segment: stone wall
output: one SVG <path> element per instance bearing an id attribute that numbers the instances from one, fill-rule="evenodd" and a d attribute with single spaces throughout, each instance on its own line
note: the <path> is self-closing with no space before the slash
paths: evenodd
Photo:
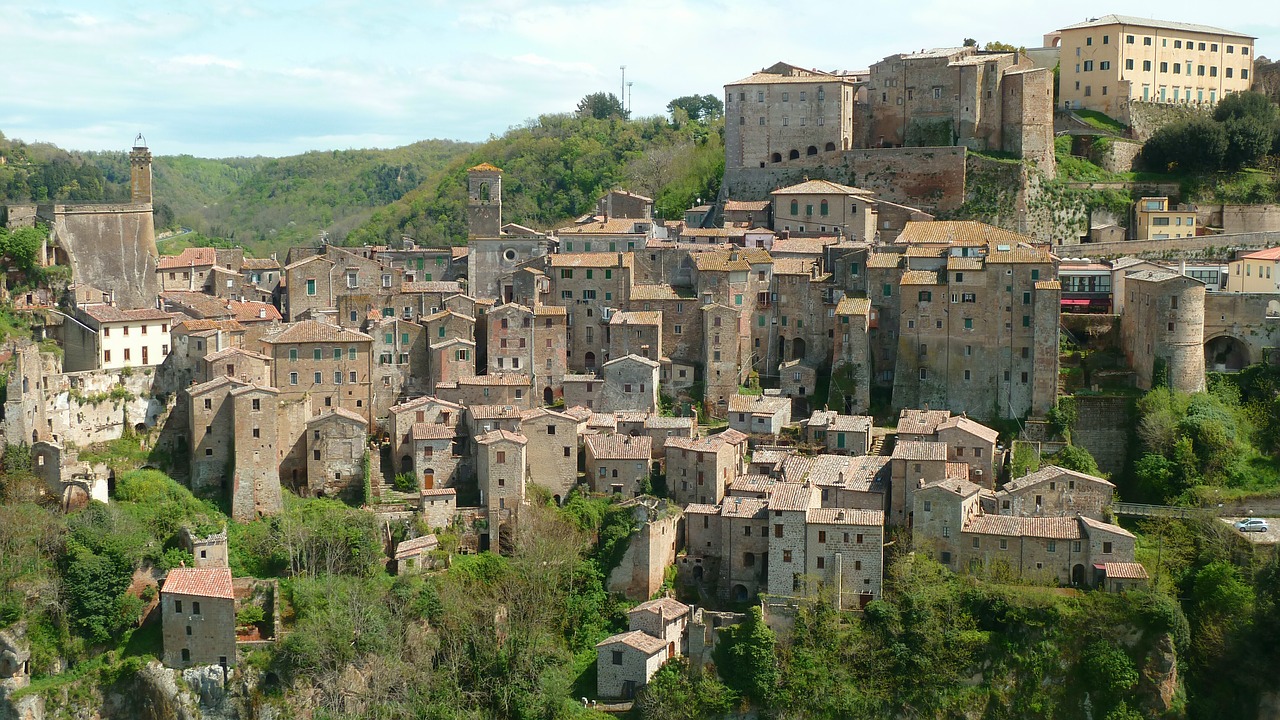
<path id="1" fill-rule="evenodd" d="M 1077 395 L 1075 399 L 1078 418 L 1072 430 L 1072 442 L 1090 452 L 1096 460 L 1101 471 L 1112 475 L 1123 471 L 1127 458 L 1130 430 L 1135 422 L 1130 398 L 1118 396 L 1095 396 Z"/>
<path id="2" fill-rule="evenodd" d="M 665 569 L 674 564 L 677 552 L 677 530 L 682 514 L 672 506 L 670 513 L 663 513 L 665 503 L 652 512 L 640 503 L 635 508 L 642 518 L 640 529 L 632 535 L 626 551 L 618 566 L 611 570 L 606 588 L 611 592 L 624 594 L 631 600 L 642 601 L 651 598 L 663 584 Z"/>
<path id="3" fill-rule="evenodd" d="M 74 280 L 115 294 L 117 304 L 124 309 L 150 307 L 154 304 L 158 286 L 156 272 L 158 252 L 156 247 L 152 205 L 148 203 L 111 205 L 61 205 L 39 206 L 40 219 L 51 223 L 52 240 L 67 252 Z"/>
<path id="4" fill-rule="evenodd" d="M 1094 145 L 1095 154 L 1091 154 L 1091 159 L 1101 167 L 1109 172 L 1118 173 L 1130 172 L 1136 169 L 1142 144 L 1132 141 L 1112 138 L 1103 144 L 1104 149 Z"/>
<path id="5" fill-rule="evenodd" d="M 1198 106 L 1164 104 L 1131 100 L 1128 104 L 1129 115 L 1127 119 L 1130 126 L 1130 135 L 1139 142 L 1145 142 L 1157 130 L 1164 125 L 1181 120 L 1212 115 L 1213 105 Z"/>
<path id="6" fill-rule="evenodd" d="M 1255 250 L 1280 245 L 1280 231 L 1260 232 L 1202 236 L 1192 238 L 1087 244 L 1081 247 L 1082 252 L 1095 259 L 1133 256 L 1157 259 L 1158 258 L 1197 257 L 1227 260 L 1231 258 L 1233 250 Z"/>

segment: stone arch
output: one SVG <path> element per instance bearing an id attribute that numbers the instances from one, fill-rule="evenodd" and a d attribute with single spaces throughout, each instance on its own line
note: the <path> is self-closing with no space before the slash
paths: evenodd
<path id="1" fill-rule="evenodd" d="M 488 182 L 482 182 L 479 186 L 479 191 L 478 193 L 480 202 L 486 202 L 490 201 L 491 197 L 490 187 Z"/>
<path id="2" fill-rule="evenodd" d="M 553 389 L 548 385 L 544 390 L 543 395 L 544 405 L 549 406 L 554 402 L 554 393 Z"/>
<path id="3" fill-rule="evenodd" d="M 422 488 L 425 490 L 430 490 L 435 488 L 435 473 L 434 468 L 427 467 L 423 471 Z"/>
<path id="4" fill-rule="evenodd" d="M 1075 564 L 1072 569 L 1072 584 L 1078 586 L 1082 586 L 1084 582 L 1085 569 L 1083 564 Z"/>
<path id="5" fill-rule="evenodd" d="M 771 155 L 770 162 L 777 163 L 782 161 L 782 157 L 781 153 L 776 152 Z"/>
<path id="6" fill-rule="evenodd" d="M 830 152 L 834 151 L 837 149 L 834 142 L 828 142 L 825 146 L 825 151 Z"/>
<path id="7" fill-rule="evenodd" d="M 405 473 L 410 473 L 414 471 L 412 455 L 407 454 L 402 456 L 400 464 L 400 472 Z"/>
<path id="8" fill-rule="evenodd" d="M 585 367 L 589 370 L 594 370 L 596 363 L 596 357 L 594 352 L 589 351 L 585 354 L 584 359 Z"/>
<path id="9" fill-rule="evenodd" d="M 798 149 L 792 149 L 789 154 L 789 159 L 797 159 L 801 156 Z"/>
<path id="10" fill-rule="evenodd" d="M 1204 344 L 1204 350 L 1206 370 L 1221 372 L 1237 372 L 1250 365 L 1250 354 L 1248 344 L 1244 341 L 1227 333 L 1207 339 Z"/>
<path id="11" fill-rule="evenodd" d="M 735 602 L 744 602 L 748 600 L 748 591 L 744 584 L 735 584 L 732 590 L 732 597 Z"/>
<path id="12" fill-rule="evenodd" d="M 808 156 L 818 155 L 818 148 L 812 145 L 807 147 L 806 154 Z"/>
<path id="13" fill-rule="evenodd" d="M 795 337 L 792 342 L 792 352 L 791 359 L 801 359 L 805 358 L 806 346 L 804 339 L 800 337 Z"/>

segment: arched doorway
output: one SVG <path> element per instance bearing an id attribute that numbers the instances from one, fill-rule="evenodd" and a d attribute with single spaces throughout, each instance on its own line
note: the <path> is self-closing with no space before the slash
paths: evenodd
<path id="1" fill-rule="evenodd" d="M 792 348 L 792 352 L 791 359 L 803 359 L 805 356 L 806 347 L 803 338 L 797 337 L 793 339 Z"/>
<path id="2" fill-rule="evenodd" d="M 1217 372 L 1237 372 L 1249 365 L 1249 351 L 1247 345 L 1235 337 L 1223 335 L 1207 340 L 1204 347 L 1206 370 Z"/>
<path id="3" fill-rule="evenodd" d="M 1075 564 L 1072 570 L 1072 584 L 1076 586 L 1082 586 L 1084 583 L 1084 564 Z"/>
<path id="4" fill-rule="evenodd" d="M 434 468 L 426 468 L 423 472 L 423 484 L 422 486 L 424 490 L 429 490 L 434 489 Z"/>
<path id="5" fill-rule="evenodd" d="M 738 584 L 733 587 L 732 597 L 735 602 L 744 602 L 748 600 L 748 590 L 744 585 Z"/>
<path id="6" fill-rule="evenodd" d="M 401 458 L 400 471 L 403 473 L 413 473 L 413 461 L 411 455 L 405 455 Z"/>
<path id="7" fill-rule="evenodd" d="M 818 150 L 816 146 L 809 146 L 806 151 L 807 156 L 812 156 L 818 154 Z"/>
<path id="8" fill-rule="evenodd" d="M 548 406 L 552 404 L 554 400 L 554 393 L 551 387 L 549 386 L 544 389 L 543 397 L 544 401 L 544 405 Z"/>
<path id="9" fill-rule="evenodd" d="M 797 159 L 801 156 L 797 149 L 792 149 L 789 154 L 789 159 Z"/>
<path id="10" fill-rule="evenodd" d="M 782 161 L 782 157 L 780 153 L 775 152 L 771 156 L 771 162 L 777 163 Z"/>
<path id="11" fill-rule="evenodd" d="M 596 357 L 594 352 L 589 351 L 584 355 L 584 360 L 586 368 L 590 370 L 594 370 L 596 363 Z"/>
<path id="12" fill-rule="evenodd" d="M 702 565 L 696 565 L 693 570 L 693 576 L 695 581 L 699 582 L 703 579 L 703 575 L 704 571 Z"/>
<path id="13" fill-rule="evenodd" d="M 829 152 L 837 150 L 834 142 L 828 142 L 825 146 L 825 150 Z"/>

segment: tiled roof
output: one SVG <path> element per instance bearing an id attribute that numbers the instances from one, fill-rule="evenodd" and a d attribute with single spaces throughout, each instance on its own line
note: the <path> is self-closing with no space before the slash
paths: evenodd
<path id="1" fill-rule="evenodd" d="M 874 420 L 869 416 L 853 415 L 836 415 L 829 424 L 829 429 L 834 431 L 853 432 L 870 432 Z"/>
<path id="2" fill-rule="evenodd" d="M 774 397 L 762 395 L 734 395 L 729 397 L 729 412 L 734 413 L 768 414 L 772 415 L 791 406 L 791 399 L 784 397 Z"/>
<path id="3" fill-rule="evenodd" d="M 270 361 L 271 357 L 267 355 L 242 348 L 235 347 L 232 347 L 206 354 L 204 358 L 205 362 L 211 364 L 219 362 L 227 358 L 243 356 L 255 360 Z"/>
<path id="4" fill-rule="evenodd" d="M 652 439 L 649 435 L 632 436 L 626 435 L 608 434 L 606 435 L 592 435 L 587 437 L 586 442 L 596 459 L 620 460 L 641 459 L 648 460 L 652 454 Z"/>
<path id="5" fill-rule="evenodd" d="M 732 233 L 733 228 L 715 227 L 710 228 L 685 228 L 680 233 L 680 237 L 713 237 L 728 238 Z"/>
<path id="6" fill-rule="evenodd" d="M 452 281 L 421 281 L 417 282 L 403 282 L 401 285 L 401 292 L 405 294 L 422 293 L 458 293 L 463 289 L 459 282 Z"/>
<path id="7" fill-rule="evenodd" d="M 428 405 L 439 405 L 457 410 L 462 410 L 463 406 L 458 404 L 443 400 L 433 396 L 423 396 L 417 398 L 411 399 L 390 408 L 390 412 L 397 414 Z"/>
<path id="8" fill-rule="evenodd" d="M 882 268 L 886 269 L 899 267 L 903 256 L 899 253 L 887 252 L 875 252 L 868 255 L 866 263 L 868 268 Z"/>
<path id="9" fill-rule="evenodd" d="M 221 387 L 225 385 L 232 385 L 236 387 L 248 387 L 249 383 L 226 375 L 217 377 L 205 382 L 189 386 L 186 390 L 189 395 L 193 398 Z"/>
<path id="10" fill-rule="evenodd" d="M 412 426 L 410 435 L 412 440 L 430 440 L 451 439 L 455 437 L 456 433 L 456 428 L 440 423 L 423 423 L 416 423 Z"/>
<path id="11" fill-rule="evenodd" d="M 692 417 L 670 417 L 658 415 L 650 415 L 645 419 L 644 424 L 646 428 L 661 429 L 686 429 L 691 430 L 696 429 L 696 419 Z"/>
<path id="12" fill-rule="evenodd" d="M 737 445 L 745 443 L 749 439 L 747 435 L 735 429 L 729 428 L 713 436 L 719 438 L 719 441 L 725 443 L 732 445 Z"/>
<path id="13" fill-rule="evenodd" d="M 468 410 L 472 416 L 477 419 L 512 419 L 522 417 L 522 410 L 512 405 L 470 405 Z"/>
<path id="14" fill-rule="evenodd" d="M 551 266 L 559 268 L 587 267 L 596 268 L 614 268 L 631 265 L 630 253 L 624 254 L 621 264 L 619 260 L 619 254 L 612 252 L 588 252 L 586 253 L 556 253 L 549 256 Z"/>
<path id="15" fill-rule="evenodd" d="M 347 409 L 338 407 L 332 409 L 315 416 L 307 420 L 307 425 L 319 424 L 335 418 L 340 418 L 350 421 L 357 422 L 362 425 L 367 425 L 365 418 Z"/>
<path id="16" fill-rule="evenodd" d="M 241 268 L 242 270 L 277 270 L 281 267 L 279 261 L 273 258 L 256 258 L 244 257 Z"/>
<path id="17" fill-rule="evenodd" d="M 908 440 L 898 442 L 895 446 L 892 457 L 896 459 L 931 461 L 946 461 L 947 444 L 939 442 Z"/>
<path id="18" fill-rule="evenodd" d="M 572 418 L 578 422 L 584 422 L 590 419 L 592 415 L 592 411 L 584 406 L 579 405 L 565 410 L 564 414 Z"/>
<path id="19" fill-rule="evenodd" d="M 985 489 L 980 486 L 963 479 L 949 478 L 943 480 L 934 482 L 925 486 L 920 490 L 941 490 L 956 494 L 962 497 L 970 497 L 975 494 L 981 493 Z"/>
<path id="20" fill-rule="evenodd" d="M 754 498 L 736 496 L 724 498 L 719 513 L 722 517 L 743 519 L 760 518 L 767 516 L 769 504 L 767 500 Z"/>
<path id="21" fill-rule="evenodd" d="M 837 315 L 865 315 L 869 314 L 871 304 L 869 299 L 865 298 L 858 298 L 846 297 L 841 299 L 836 308 Z"/>
<path id="22" fill-rule="evenodd" d="M 545 407 L 537 407 L 532 409 L 522 412 L 520 416 L 523 421 L 533 420 L 539 418 L 548 417 L 562 421 L 575 422 L 579 420 L 567 412 L 558 412 Z"/>
<path id="23" fill-rule="evenodd" d="M 157 270 L 181 269 L 196 266 L 213 266 L 216 262 L 216 249 L 209 247 L 190 247 L 185 249 L 177 256 L 160 256 L 157 262 Z"/>
<path id="24" fill-rule="evenodd" d="M 661 311 L 619 311 L 614 314 L 609 323 L 611 325 L 661 325 L 662 321 L 662 315 Z"/>
<path id="25" fill-rule="evenodd" d="M 1121 527 L 1113 524 L 1107 523 L 1080 515 L 1079 520 L 1087 526 L 1091 530 L 1097 530 L 1129 538 L 1134 538 L 1133 534 Z"/>
<path id="26" fill-rule="evenodd" d="M 940 284 L 937 272 L 920 270 L 909 270 L 904 272 L 901 278 L 900 284 L 904 286 L 914 285 L 925 286 L 931 286 Z"/>
<path id="27" fill-rule="evenodd" d="M 639 651 L 648 657 L 666 650 L 667 644 L 664 640 L 652 636 L 644 632 L 636 630 L 618 634 L 610 637 L 598 643 L 595 647 L 599 648 L 619 644 L 625 645 Z"/>
<path id="28" fill-rule="evenodd" d="M 559 235 L 594 234 L 607 235 L 636 234 L 644 234 L 644 231 L 635 229 L 637 224 L 646 224 L 652 226 L 652 222 L 640 219 L 616 218 L 607 220 L 577 224 L 559 228 L 554 232 Z"/>
<path id="29" fill-rule="evenodd" d="M 947 269 L 951 271 L 964 271 L 968 270 L 977 271 L 981 271 L 984 267 L 983 259 L 971 257 L 956 257 L 952 256 L 947 259 Z"/>
<path id="30" fill-rule="evenodd" d="M 650 284 L 637 284 L 632 287 L 630 297 L 632 301 L 659 300 L 669 300 L 692 299 L 692 296 L 684 298 L 670 285 Z"/>
<path id="31" fill-rule="evenodd" d="M 243 332 L 247 329 L 237 321 L 233 320 L 187 319 L 175 325 L 173 329 L 175 332 L 181 329 L 189 333 L 193 333 L 214 330 L 221 330 L 225 332 Z"/>
<path id="32" fill-rule="evenodd" d="M 307 320 L 288 324 L 280 331 L 262 339 L 263 343 L 274 344 L 308 343 L 329 342 L 371 342 L 372 338 L 364 333 L 313 320 Z"/>
<path id="33" fill-rule="evenodd" d="M 161 589 L 165 593 L 233 599 L 232 577 L 230 568 L 224 567 L 196 568 L 181 567 L 170 570 Z"/>
<path id="34" fill-rule="evenodd" d="M 1149 576 L 1145 568 L 1141 563 L 1133 562 L 1116 562 L 1114 563 L 1103 563 L 1103 568 L 1106 578 L 1111 579 L 1118 579 L 1147 580 Z"/>
<path id="35" fill-rule="evenodd" d="M 1054 465 L 1045 465 L 1036 471 L 1022 477 L 1012 480 L 1003 487 L 1003 491 L 1010 492 L 1019 491 L 1046 482 L 1060 479 L 1079 480 L 1114 488 L 1114 484 L 1103 478 L 1067 469 Z"/>
<path id="36" fill-rule="evenodd" d="M 659 615 L 663 620 L 679 618 L 690 612 L 690 607 L 670 597 L 663 597 L 639 604 L 628 611 L 629 615 L 644 612 L 649 612 Z"/>
<path id="37" fill-rule="evenodd" d="M 171 313 L 152 308 L 145 308 L 128 310 L 109 305 L 90 305 L 79 307 L 85 314 L 101 323 L 157 321 L 163 320 L 171 321 L 173 317 Z"/>
<path id="38" fill-rule="evenodd" d="M 1014 246 L 1007 250 L 999 250 L 988 253 L 987 264 L 1025 264 L 1052 263 L 1052 257 L 1047 249 L 1031 247 L 1020 247 Z"/>
<path id="39" fill-rule="evenodd" d="M 852 525 L 882 527 L 884 523 L 884 511 L 859 509 L 833 508 L 814 508 L 809 510 L 807 517 L 807 523 L 830 525 Z"/>
<path id="40" fill-rule="evenodd" d="M 1019 243 L 1031 243 L 1031 238 L 976 221 L 909 221 L 894 242 L 901 244 L 941 244 L 959 246 L 1017 245 Z"/>
<path id="41" fill-rule="evenodd" d="M 400 560 L 416 556 L 435 549 L 439 546 L 439 542 L 434 534 L 428 534 L 419 537 L 401 542 L 396 546 L 395 553 L 395 559 Z"/>
<path id="42" fill-rule="evenodd" d="M 1061 283 L 1057 280 L 1044 280 L 1042 281 L 1037 281 L 1034 286 L 1036 290 L 1061 290 Z"/>
<path id="43" fill-rule="evenodd" d="M 692 253 L 690 258 L 698 272 L 709 272 L 750 271 L 750 263 L 744 258 L 742 254 L 730 251 L 709 251 Z"/>
<path id="44" fill-rule="evenodd" d="M 725 445 L 727 441 L 733 439 L 724 437 L 725 433 L 720 433 L 700 438 L 672 437 L 665 438 L 664 447 L 701 452 L 715 452 Z"/>
<path id="45" fill-rule="evenodd" d="M 658 362 L 633 353 L 606 362 L 602 367 L 607 368 L 615 364 L 632 363 L 637 363 L 651 367 L 657 367 L 661 364 Z"/>
<path id="46" fill-rule="evenodd" d="M 460 386 L 464 385 L 473 386 L 501 386 L 522 387 L 531 385 L 530 376 L 517 373 L 499 373 L 489 375 L 461 378 L 456 382 Z"/>
<path id="47" fill-rule="evenodd" d="M 1240 256 L 1240 259 L 1267 260 L 1280 260 L 1280 247 L 1274 247 L 1248 253 Z"/>
<path id="48" fill-rule="evenodd" d="M 567 315 L 567 311 L 564 306 L 548 305 L 538 305 L 533 308 L 533 314 L 536 316 L 563 316 Z"/>
<path id="49" fill-rule="evenodd" d="M 251 301 L 228 301 L 228 309 L 234 318 L 241 322 L 268 322 L 282 320 L 282 316 L 278 309 L 270 303 Z"/>
<path id="50" fill-rule="evenodd" d="M 716 505 L 692 503 L 685 507 L 685 515 L 693 514 L 712 515 L 716 515 L 720 514 L 720 507 Z"/>
<path id="51" fill-rule="evenodd" d="M 739 475 L 729 482 L 728 489 L 730 495 L 736 495 L 744 493 L 761 493 L 766 495 L 770 493 L 779 481 L 769 475 L 756 473 Z"/>
<path id="52" fill-rule="evenodd" d="M 867 197 L 875 195 L 871 191 L 841 184 L 821 179 L 814 179 L 797 184 L 773 190 L 772 195 L 803 195 L 826 194 L 855 195 Z"/>
<path id="53" fill-rule="evenodd" d="M 817 264 L 816 258 L 775 258 L 773 261 L 773 271 L 775 275 L 811 275 Z"/>
<path id="54" fill-rule="evenodd" d="M 1074 517 L 1055 517 L 1033 518 L 985 514 L 971 516 L 964 522 L 962 532 L 1013 537 L 1028 537 L 1061 540 L 1082 538 L 1079 521 Z"/>
<path id="55" fill-rule="evenodd" d="M 903 254 L 909 258 L 941 258 L 949 252 L 947 248 L 934 245 L 914 245 L 906 248 Z"/>
<path id="56" fill-rule="evenodd" d="M 1249 39 L 1255 37 L 1212 26 L 1197 24 L 1168 21 L 1114 14 L 1110 14 L 1061 28 L 1063 30 L 1110 26 L 1111 25 L 1126 25 L 1145 28 L 1152 28 L 1176 31 L 1221 35 Z"/>
<path id="57" fill-rule="evenodd" d="M 770 250 L 771 254 L 776 255 L 785 253 L 821 255 L 827 246 L 836 244 L 837 239 L 833 237 L 790 237 L 773 240 Z"/>
<path id="58" fill-rule="evenodd" d="M 523 445 L 527 444 L 527 439 L 523 434 L 515 433 L 501 429 L 497 429 L 475 438 L 475 442 L 479 444 L 488 444 L 500 441 L 505 441 L 514 442 Z"/>
<path id="59" fill-rule="evenodd" d="M 728 200 L 724 206 L 724 212 L 746 211 L 763 211 L 768 209 L 771 204 L 769 200 L 755 201 Z"/>
<path id="60" fill-rule="evenodd" d="M 804 511 L 809 509 L 813 503 L 814 493 L 814 487 L 810 485 L 787 483 L 781 483 L 774 488 L 769 503 L 770 510 L 779 511 Z"/>
<path id="61" fill-rule="evenodd" d="M 951 429 L 958 429 L 992 443 L 997 442 L 999 435 L 998 431 L 963 416 L 952 416 L 936 426 L 936 430 Z"/>
<path id="62" fill-rule="evenodd" d="M 475 166 L 469 168 L 468 172 L 490 172 L 503 173 L 503 170 L 488 162 L 483 162 Z"/>
<path id="63" fill-rule="evenodd" d="M 456 496 L 456 488 L 431 488 L 422 490 L 421 495 L 425 497 L 434 496 L 439 497 Z"/>
<path id="64" fill-rule="evenodd" d="M 940 424 L 950 417 L 950 412 L 946 410 L 924 410 L 905 408 L 901 410 L 897 426 L 898 434 L 932 435 Z"/>

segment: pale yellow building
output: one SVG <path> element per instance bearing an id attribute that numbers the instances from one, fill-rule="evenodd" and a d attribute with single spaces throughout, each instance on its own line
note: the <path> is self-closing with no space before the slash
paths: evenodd
<path id="1" fill-rule="evenodd" d="M 1045 37 L 1048 44 L 1056 43 L 1060 48 L 1060 105 L 1068 108 L 1097 110 L 1128 123 L 1130 100 L 1194 105 L 1215 103 L 1227 94 L 1251 89 L 1254 37 L 1210 26 L 1117 15 L 1108 15 L 1066 27 Z"/>
<path id="2" fill-rule="evenodd" d="M 1196 213 L 1193 207 L 1183 205 L 1179 206 L 1171 206 L 1167 197 L 1146 197 L 1139 200 L 1135 209 L 1135 240 L 1154 240 L 1176 238 L 1187 238 L 1196 236 Z"/>
<path id="3" fill-rule="evenodd" d="M 788 231 L 793 234 L 838 236 L 853 241 L 869 241 L 875 238 L 876 216 L 873 192 L 824 180 L 807 180 L 799 184 L 777 189 L 772 192 L 775 231 Z"/>
<path id="4" fill-rule="evenodd" d="M 1250 252 L 1229 263 L 1227 292 L 1244 292 L 1275 293 L 1280 291 L 1280 247 Z"/>

